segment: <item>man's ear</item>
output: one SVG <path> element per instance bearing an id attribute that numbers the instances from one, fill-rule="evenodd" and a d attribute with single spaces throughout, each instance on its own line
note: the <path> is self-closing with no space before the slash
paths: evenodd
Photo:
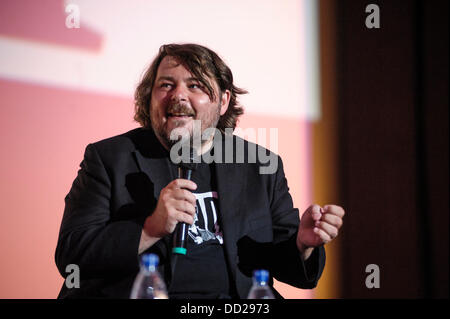
<path id="1" fill-rule="evenodd" d="M 224 90 L 226 91 L 222 93 L 220 104 L 220 114 L 221 116 L 224 115 L 228 108 L 231 96 L 231 92 L 228 90 Z"/>

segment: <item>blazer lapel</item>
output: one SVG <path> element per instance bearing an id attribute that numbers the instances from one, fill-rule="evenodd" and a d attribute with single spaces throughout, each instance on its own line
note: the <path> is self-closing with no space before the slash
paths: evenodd
<path id="1" fill-rule="evenodd" d="M 163 157 L 144 157 L 139 150 L 135 150 L 133 154 L 142 172 L 146 174 L 154 185 L 154 194 L 155 199 L 159 199 L 159 194 L 162 188 L 163 188 L 169 184 L 173 178 L 172 178 L 169 166 L 168 165 L 167 158 Z"/>
<path id="2" fill-rule="evenodd" d="M 146 129 L 142 129 L 135 135 L 132 138 L 135 145 L 135 149 L 132 154 L 136 161 L 140 170 L 146 174 L 154 185 L 154 194 L 156 199 L 158 199 L 160 190 L 168 184 L 171 180 L 170 170 L 168 160 L 168 153 L 159 142 L 152 130 Z"/>

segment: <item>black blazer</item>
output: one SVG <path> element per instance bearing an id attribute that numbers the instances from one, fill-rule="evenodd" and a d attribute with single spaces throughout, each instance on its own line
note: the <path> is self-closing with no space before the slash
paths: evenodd
<path id="1" fill-rule="evenodd" d="M 131 287 L 139 268 L 138 248 L 143 224 L 147 216 L 154 210 L 160 192 L 170 181 L 168 153 L 160 144 L 152 130 L 140 128 L 87 146 L 80 170 L 65 200 L 65 209 L 61 225 L 55 256 L 56 265 L 62 276 L 67 278 L 66 265 L 73 264 L 80 266 L 80 288 L 67 288 L 64 283 L 58 298 L 129 298 Z M 259 174 L 259 168 L 263 165 L 257 156 L 246 163 L 216 163 L 217 188 L 227 262 L 232 280 L 232 298 L 246 298 L 252 283 L 252 270 L 257 269 L 268 269 L 271 276 L 281 281 L 300 288 L 314 288 L 324 268 L 325 254 L 323 247 L 316 248 L 306 263 L 302 261 L 296 246 L 296 237 L 299 221 L 298 210 L 294 209 L 280 158 L 271 153 L 278 162 L 278 170 L 273 174 Z M 160 258 L 159 270 L 168 283 L 171 278 L 170 255 L 171 245 L 171 236 L 166 236 L 146 251 L 158 254 Z M 253 144 L 245 141 L 245 160 L 252 154 L 247 151 Z M 242 142 L 240 138 L 221 135 L 222 141 L 229 139 Z"/>

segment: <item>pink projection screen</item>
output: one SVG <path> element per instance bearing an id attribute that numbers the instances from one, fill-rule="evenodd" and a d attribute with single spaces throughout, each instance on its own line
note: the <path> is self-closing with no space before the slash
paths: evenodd
<path id="1" fill-rule="evenodd" d="M 310 149 L 309 124 L 320 116 L 316 1 L 230 0 L 226 2 L 203 0 L 192 1 L 176 0 L 172 1 L 42 0 L 1 0 L 0 5 L 0 141 L 2 153 L 0 160 L 0 252 L 0 298 L 56 298 L 63 281 L 54 263 L 54 253 L 64 206 L 64 199 L 75 177 L 87 143 L 120 134 L 139 125 L 133 121 L 133 94 L 140 77 L 162 44 L 176 42 L 202 44 L 216 51 L 232 69 L 236 84 L 250 92 L 240 100 L 246 111 L 236 133 L 271 149 L 283 157 L 294 204 L 302 211 L 311 203 L 310 178 Z M 276 286 L 285 298 L 313 298 L 314 291 L 299 290 L 277 282 Z M 275 129 L 276 140 L 246 134 L 248 128 Z"/>

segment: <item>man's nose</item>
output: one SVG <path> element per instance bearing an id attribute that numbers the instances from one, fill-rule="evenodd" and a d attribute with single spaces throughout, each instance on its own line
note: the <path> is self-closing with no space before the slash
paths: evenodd
<path id="1" fill-rule="evenodd" d="M 186 87 L 185 89 L 182 85 L 178 85 L 172 90 L 170 98 L 172 102 L 173 101 L 187 101 L 188 99 L 187 100 L 188 93 Z"/>

